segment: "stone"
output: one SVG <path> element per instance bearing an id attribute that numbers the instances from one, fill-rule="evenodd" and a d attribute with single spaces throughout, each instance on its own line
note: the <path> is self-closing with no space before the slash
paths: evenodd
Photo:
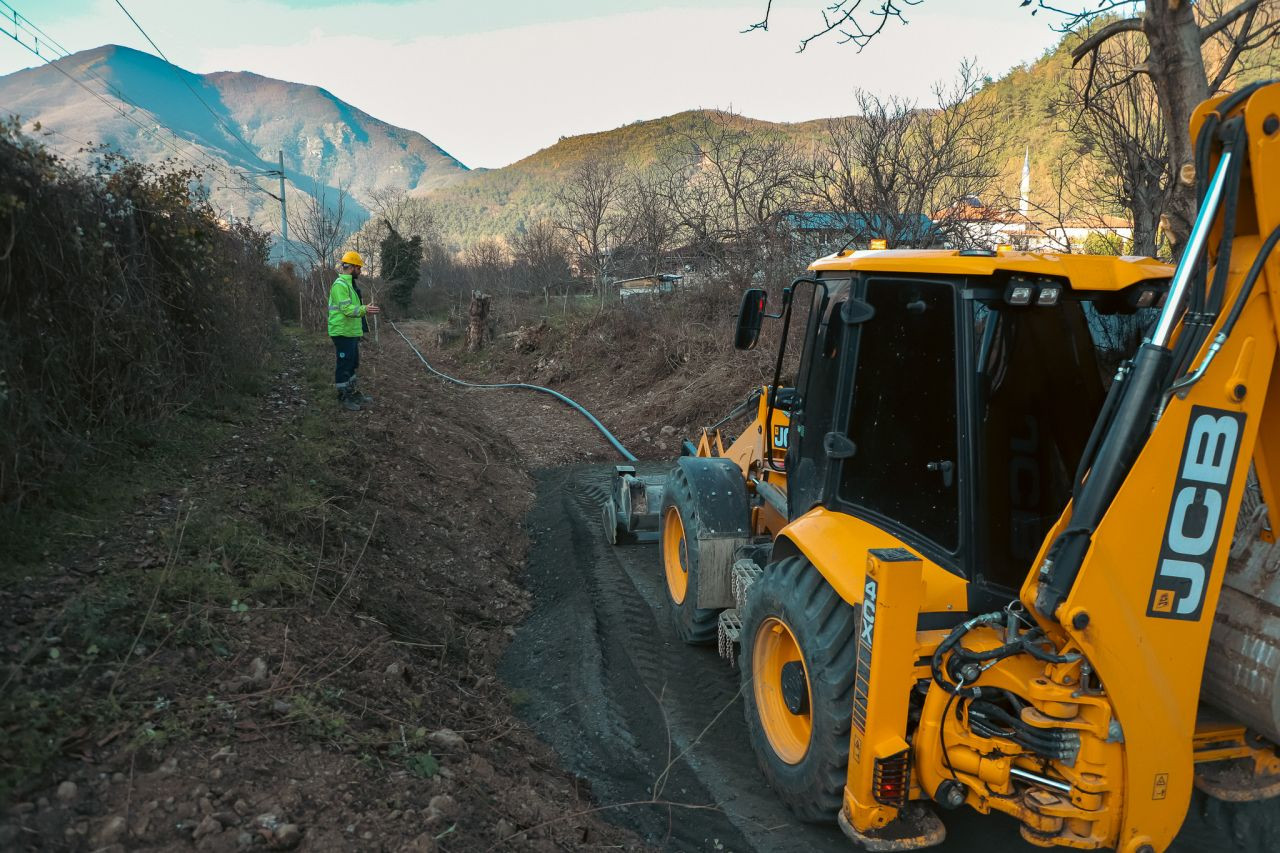
<path id="1" fill-rule="evenodd" d="M 124 836 L 127 828 L 124 816 L 115 815 L 105 819 L 94 834 L 93 839 L 93 844 L 95 848 L 105 847 L 120 842 Z"/>
<path id="2" fill-rule="evenodd" d="M 393 662 L 386 667 L 385 672 L 388 676 L 398 677 L 403 675 L 406 669 L 402 663 L 398 662 Z"/>
<path id="3" fill-rule="evenodd" d="M 464 737 L 451 729 L 442 728 L 428 735 L 428 742 L 443 750 L 453 752 L 462 752 L 467 750 L 467 743 Z"/>
<path id="4" fill-rule="evenodd" d="M 197 840 L 206 836 L 222 832 L 223 826 L 211 815 L 206 815 L 204 818 L 196 827 L 193 834 L 193 839 Z"/>
<path id="5" fill-rule="evenodd" d="M 435 853 L 438 849 L 438 845 L 432 833 L 430 832 L 424 832 L 399 848 L 399 853 Z"/>
<path id="6" fill-rule="evenodd" d="M 274 849 L 291 849 L 299 844 L 302 838 L 302 833 L 298 824 L 286 823 L 277 827 L 273 833 L 270 846 Z"/>
<path id="7" fill-rule="evenodd" d="M 242 817 L 248 816 L 252 812 L 252 808 L 244 799 L 237 799 L 234 803 L 232 807 L 236 814 Z"/>
<path id="8" fill-rule="evenodd" d="M 676 431 L 677 431 L 675 427 L 670 425 L 664 425 L 660 430 L 661 435 L 669 437 L 675 435 Z"/>
<path id="9" fill-rule="evenodd" d="M 501 818 L 497 823 L 495 827 L 495 831 L 499 838 L 506 839 L 513 835 L 516 831 L 515 825 L 510 821 L 505 818 Z"/>
<path id="10" fill-rule="evenodd" d="M 255 835 L 247 831 L 241 831 L 236 840 L 239 847 L 244 848 L 252 847 L 255 840 Z"/>
<path id="11" fill-rule="evenodd" d="M 250 683 L 260 683 L 266 679 L 268 672 L 268 668 L 266 662 L 260 657 L 255 657 L 251 663 L 248 676 Z"/>
<path id="12" fill-rule="evenodd" d="M 458 806 L 455 800 L 447 794 L 439 794 L 431 798 L 428 804 L 428 820 L 437 819 L 446 821 L 454 819 L 458 814 Z"/>

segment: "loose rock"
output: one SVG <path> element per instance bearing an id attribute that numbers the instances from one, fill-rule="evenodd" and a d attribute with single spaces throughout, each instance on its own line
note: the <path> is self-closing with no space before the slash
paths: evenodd
<path id="1" fill-rule="evenodd" d="M 411 841 L 400 848 L 400 853 L 436 853 L 438 846 L 434 836 L 429 832 L 423 832 Z"/>
<path id="2" fill-rule="evenodd" d="M 446 794 L 441 794 L 432 797 L 428 804 L 427 815 L 428 822 L 434 819 L 443 820 L 452 820 L 458 815 L 458 805 L 452 797 Z"/>
<path id="3" fill-rule="evenodd" d="M 64 804 L 69 804 L 75 801 L 78 796 L 78 786 L 73 782 L 68 780 L 61 783 L 56 790 L 56 798 Z"/>
<path id="4" fill-rule="evenodd" d="M 291 849 L 298 845 L 302 838 L 302 833 L 298 824 L 286 823 L 277 827 L 273 833 L 270 846 L 274 849 Z"/>
<path id="5" fill-rule="evenodd" d="M 464 737 L 451 729 L 443 728 L 431 733 L 428 737 L 428 742 L 446 751 L 461 752 L 467 750 L 467 743 Z"/>
<path id="6" fill-rule="evenodd" d="M 127 828 L 125 818 L 117 815 L 106 819 L 94 835 L 93 842 L 95 847 L 105 847 L 119 842 L 123 837 Z"/>
<path id="7" fill-rule="evenodd" d="M 193 834 L 193 839 L 197 840 L 207 835 L 215 834 L 221 832 L 223 828 L 222 824 L 215 819 L 212 815 L 207 815 L 197 826 Z"/>

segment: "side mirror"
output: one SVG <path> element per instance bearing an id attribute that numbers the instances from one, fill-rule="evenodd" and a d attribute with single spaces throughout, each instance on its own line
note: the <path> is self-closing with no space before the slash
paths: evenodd
<path id="1" fill-rule="evenodd" d="M 751 350 L 756 346 L 761 328 L 764 311 L 767 300 L 767 292 L 763 289 L 753 288 L 746 290 L 743 294 L 738 317 L 734 341 L 735 348 L 741 350 Z"/>

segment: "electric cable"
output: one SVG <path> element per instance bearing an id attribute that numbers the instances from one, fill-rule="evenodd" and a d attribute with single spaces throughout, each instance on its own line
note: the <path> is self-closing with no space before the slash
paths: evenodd
<path id="1" fill-rule="evenodd" d="M 584 415 L 587 419 L 622 456 L 626 461 L 634 462 L 639 460 L 586 408 L 562 393 L 546 387 L 525 383 L 473 383 L 458 379 L 442 372 L 430 364 L 414 344 L 393 321 L 387 320 L 393 329 L 402 337 L 411 349 L 429 371 L 445 381 L 465 387 L 480 389 L 523 389 L 544 393 L 552 396 Z"/>
<path id="2" fill-rule="evenodd" d="M 138 127 L 144 135 L 174 152 L 176 156 L 199 169 L 206 169 L 225 176 L 235 176 L 255 191 L 265 194 L 279 201 L 279 196 L 252 183 L 241 173 L 203 152 L 191 140 L 185 140 L 170 128 L 159 122 L 158 117 L 131 101 L 121 91 L 90 68 L 81 69 L 86 75 L 100 83 L 113 97 L 136 110 L 146 112 L 156 119 L 155 128 L 149 127 L 129 112 L 112 103 L 101 93 L 95 91 L 41 51 L 41 39 L 56 50 L 61 60 L 72 56 L 68 50 L 5 0 L 0 0 L 0 4 L 11 13 L 0 18 L 0 22 L 11 23 L 13 31 L 0 27 L 0 32 L 8 36 L 21 46 L 91 95 L 101 103 Z M 193 159 L 171 142 L 156 134 L 156 129 L 164 129 L 174 139 L 190 146 L 203 163 Z M 21 38 L 24 34 L 33 40 L 35 44 L 29 44 Z"/>
<path id="3" fill-rule="evenodd" d="M 117 5 L 146 39 L 178 78 L 209 113 L 228 133 L 246 149 L 255 160 L 263 161 L 261 155 L 257 152 L 220 116 L 213 109 L 191 84 L 180 68 L 170 61 L 163 51 L 120 0 L 115 0 Z"/>

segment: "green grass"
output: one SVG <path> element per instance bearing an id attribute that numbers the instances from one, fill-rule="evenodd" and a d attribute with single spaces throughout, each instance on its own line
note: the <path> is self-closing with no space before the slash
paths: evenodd
<path id="1" fill-rule="evenodd" d="M 277 423 L 259 418 L 261 395 L 284 350 L 303 341 L 301 330 L 284 329 L 274 364 L 265 365 L 259 377 L 121 441 L 48 489 L 42 503 L 0 517 L 0 534 L 8 544 L 0 579 L 9 589 L 36 588 L 59 579 L 62 564 L 102 563 L 103 573 L 84 577 L 49 624 L 13 655 L 22 668 L 0 694 L 0 805 L 41 782 L 82 728 L 96 738 L 112 726 L 127 724 L 129 744 L 154 749 L 188 735 L 201 712 L 188 702 L 184 713 L 152 707 L 165 685 L 179 689 L 184 675 L 146 664 L 146 655 L 160 647 L 195 647 L 203 663 L 233 653 L 243 622 L 259 607 L 287 606 L 303 599 L 311 583 L 324 501 L 343 487 L 325 477 L 331 455 L 330 423 L 317 406 L 308 406 L 300 419 Z M 212 479 L 204 472 L 252 429 L 273 461 L 273 472 L 236 482 L 234 466 Z M 175 517 L 146 523 L 132 513 L 163 496 L 184 498 Z M 329 388 L 327 372 L 311 358 L 302 378 L 308 399 L 323 399 Z M 333 734 L 339 716 L 332 714 L 313 722 Z M 108 543 L 98 556 L 78 557 L 100 539 Z M 112 691 L 108 672 L 127 672 Z"/>

